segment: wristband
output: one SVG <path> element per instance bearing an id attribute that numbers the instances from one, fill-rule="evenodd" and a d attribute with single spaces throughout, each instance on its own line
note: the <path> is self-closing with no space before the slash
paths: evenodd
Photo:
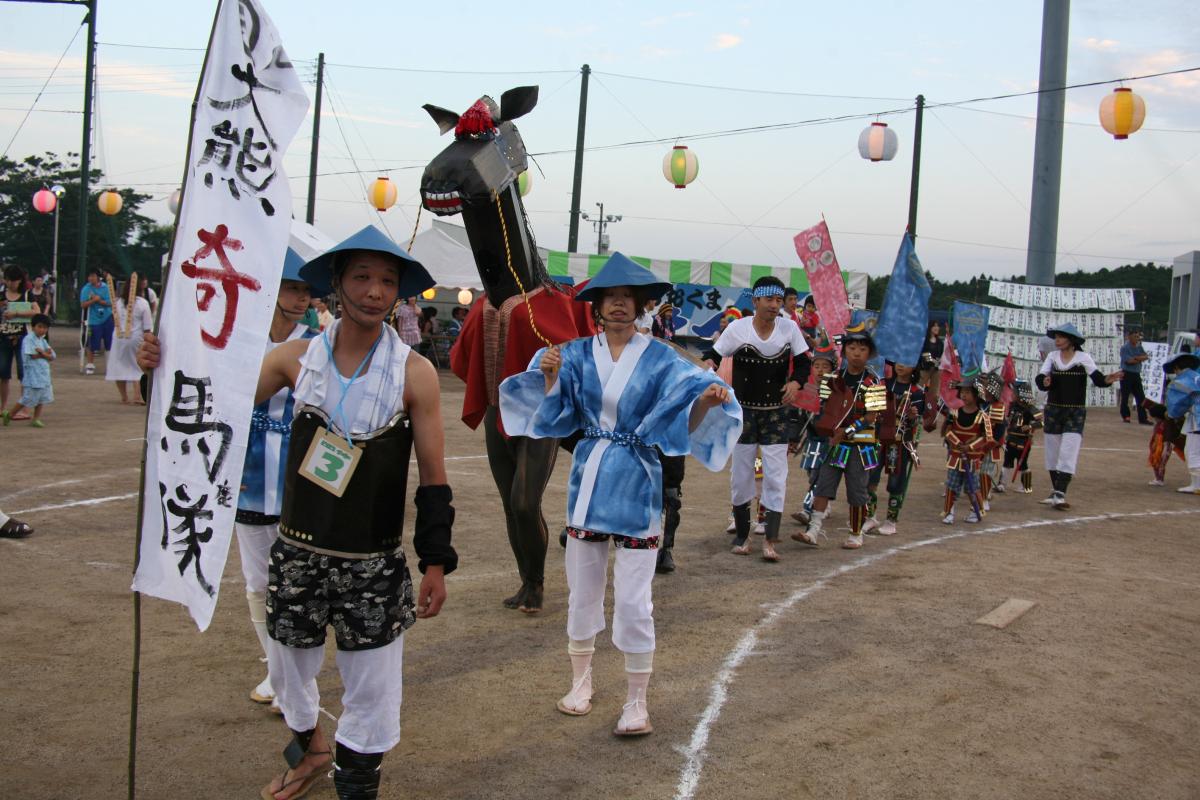
<path id="1" fill-rule="evenodd" d="M 458 556 L 451 544 L 451 532 L 456 510 L 451 506 L 452 492 L 449 485 L 418 486 L 415 495 L 416 515 L 413 544 L 418 556 L 418 570 L 424 574 L 427 566 L 443 565 L 443 574 L 448 575 L 458 567 Z"/>

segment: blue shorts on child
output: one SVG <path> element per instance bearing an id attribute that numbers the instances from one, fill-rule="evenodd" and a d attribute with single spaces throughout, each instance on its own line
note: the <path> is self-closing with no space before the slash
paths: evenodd
<path id="1" fill-rule="evenodd" d="M 20 400 L 20 404 L 27 408 L 35 408 L 42 405 L 49 404 L 54 402 L 53 391 L 52 386 L 38 387 L 23 386 L 23 390 Z"/>

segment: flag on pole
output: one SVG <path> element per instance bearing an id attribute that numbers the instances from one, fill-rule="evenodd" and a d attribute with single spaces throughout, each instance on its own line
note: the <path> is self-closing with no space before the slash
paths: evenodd
<path id="1" fill-rule="evenodd" d="M 885 359 L 899 364 L 916 367 L 920 359 L 928 323 L 928 305 L 932 290 L 916 253 L 911 235 L 905 232 L 886 291 L 883 306 L 875 332 L 874 339 L 880 355 Z"/>
<path id="2" fill-rule="evenodd" d="M 952 331 L 962 371 L 967 374 L 986 370 L 985 347 L 988 328 L 989 311 L 987 306 L 955 299 L 952 310 Z"/>
<path id="3" fill-rule="evenodd" d="M 952 410 L 956 410 L 962 407 L 963 402 L 958 396 L 956 386 L 962 378 L 962 369 L 952 337 L 948 335 L 945 340 L 943 352 L 939 367 L 939 395 L 944 405 Z"/>
<path id="4" fill-rule="evenodd" d="M 845 331 L 850 319 L 849 302 L 844 281 L 833 248 L 827 224 L 823 220 L 816 225 L 794 236 L 794 246 L 809 278 L 810 288 L 824 327 L 830 336 L 840 335 Z"/>
<path id="5" fill-rule="evenodd" d="M 291 222 L 292 197 L 283 166 L 284 153 L 307 112 L 308 99 L 273 24 L 257 0 L 220 1 L 196 95 L 182 197 L 163 296 L 158 331 L 163 357 L 155 372 L 147 425 L 139 560 L 133 590 L 184 604 L 201 631 L 210 624 L 231 537 L 257 377 L 275 304 Z"/>

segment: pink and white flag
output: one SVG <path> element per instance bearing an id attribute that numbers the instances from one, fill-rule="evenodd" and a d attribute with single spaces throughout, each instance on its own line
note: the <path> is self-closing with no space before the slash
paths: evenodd
<path id="1" fill-rule="evenodd" d="M 851 320 L 851 313 L 844 280 L 834 250 L 827 224 L 823 221 L 793 237 L 795 248 L 808 276 L 810 288 L 813 295 L 824 327 L 830 336 L 842 335 Z"/>
<path id="2" fill-rule="evenodd" d="M 275 304 L 291 223 L 292 198 L 282 161 L 287 148 L 307 112 L 308 98 L 274 27 L 258 0 L 220 1 L 195 101 L 184 188 L 160 311 L 161 364 L 154 372 L 152 398 L 147 422 L 140 551 L 133 590 L 185 604 L 201 631 L 210 624 L 231 538 L 258 373 Z"/>

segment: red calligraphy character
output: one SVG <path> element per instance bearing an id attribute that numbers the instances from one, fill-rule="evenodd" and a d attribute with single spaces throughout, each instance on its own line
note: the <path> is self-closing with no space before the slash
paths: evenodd
<path id="1" fill-rule="evenodd" d="M 219 224 L 212 233 L 202 229 L 196 234 L 203 244 L 195 253 L 192 260 L 185 260 L 181 266 L 182 274 L 197 280 L 197 307 L 202 312 L 207 312 L 217 292 L 217 283 L 221 286 L 225 299 L 224 313 L 220 330 L 215 336 L 201 329 L 202 340 L 212 348 L 221 350 L 226 347 L 236 319 L 239 290 L 243 288 L 257 292 L 262 286 L 254 277 L 236 272 L 225 250 L 240 251 L 243 246 L 240 240 L 229 238 L 227 225 Z M 196 262 L 215 254 L 221 268 L 198 267 Z"/>

